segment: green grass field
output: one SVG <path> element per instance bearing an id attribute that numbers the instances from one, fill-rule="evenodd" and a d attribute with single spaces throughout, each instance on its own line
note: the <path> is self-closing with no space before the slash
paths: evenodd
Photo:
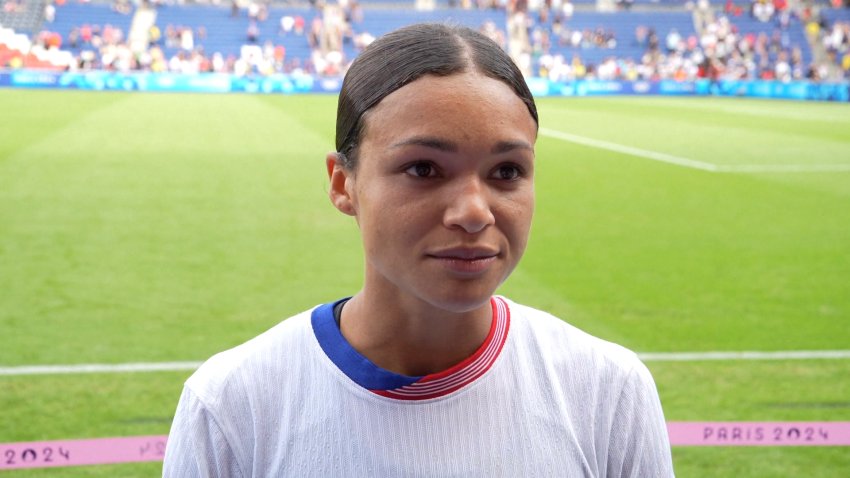
<path id="1" fill-rule="evenodd" d="M 327 199 L 324 154 L 332 149 L 335 96 L 297 96 L 142 94 L 0 90 L 0 366 L 52 364 L 197 361 L 251 338 L 291 314 L 358 290 L 362 257 L 355 222 L 335 211 Z M 850 105 L 704 98 L 539 99 L 542 128 L 715 165 L 732 172 L 712 172 L 673 165 L 542 135 L 537 143 L 537 208 L 530 247 L 516 272 L 500 292 L 518 301 L 547 310 L 592 333 L 642 352 L 850 350 Z M 850 421 L 850 360 L 772 361 L 650 362 L 669 421 Z M 117 374 L 0 376 L 0 442 L 166 434 L 187 372 Z M 841 447 L 729 448 L 673 448 L 674 464 L 680 477 L 838 477 L 850 471 L 850 449 Z M 161 465 L 151 463 L 8 472 L 7 476 L 158 476 Z M 742 165 L 756 170 L 734 172 Z"/>

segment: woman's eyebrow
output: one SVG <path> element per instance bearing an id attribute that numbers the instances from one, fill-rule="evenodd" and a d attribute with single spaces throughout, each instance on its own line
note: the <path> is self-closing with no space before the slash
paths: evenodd
<path id="1" fill-rule="evenodd" d="M 391 148 L 398 148 L 408 146 L 420 146 L 435 149 L 446 152 L 457 152 L 459 148 L 455 143 L 437 138 L 433 137 L 413 137 L 391 145 Z"/>
<path id="2" fill-rule="evenodd" d="M 433 137 L 413 137 L 393 144 L 390 148 L 398 148 L 408 146 L 418 146 L 430 148 L 445 152 L 457 152 L 459 149 L 458 145 L 453 142 Z M 533 152 L 534 148 L 531 144 L 525 141 L 500 141 L 491 148 L 491 154 L 499 154 L 508 152 L 519 149 L 527 150 Z"/>
<path id="3" fill-rule="evenodd" d="M 510 152 L 517 149 L 522 149 L 527 150 L 533 152 L 534 150 L 532 145 L 525 141 L 501 141 L 494 146 L 491 150 L 491 154 L 499 154 L 503 153 Z"/>

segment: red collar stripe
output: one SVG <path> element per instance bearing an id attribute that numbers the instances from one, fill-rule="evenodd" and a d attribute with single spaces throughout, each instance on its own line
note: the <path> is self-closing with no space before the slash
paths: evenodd
<path id="1" fill-rule="evenodd" d="M 492 297 L 491 302 L 493 314 L 493 319 L 489 333 L 484 342 L 475 353 L 463 361 L 445 371 L 425 376 L 412 384 L 389 390 L 371 390 L 376 394 L 391 398 L 403 400 L 421 400 L 435 398 L 449 394 L 471 383 L 488 371 L 498 357 L 506 341 L 510 323 L 510 312 L 507 304 L 502 298 Z"/>

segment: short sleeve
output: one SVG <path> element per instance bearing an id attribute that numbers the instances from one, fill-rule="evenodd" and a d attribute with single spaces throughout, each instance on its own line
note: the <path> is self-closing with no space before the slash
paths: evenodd
<path id="1" fill-rule="evenodd" d="M 188 387 L 184 387 L 167 442 L 163 468 L 163 477 L 187 478 L 200 477 L 244 477 L 230 445 L 215 419 L 202 402 Z"/>
<path id="2" fill-rule="evenodd" d="M 664 416 L 655 383 L 649 371 L 643 363 L 638 362 L 632 370 L 625 382 L 618 401 L 611 430 L 607 471 L 607 477 L 674 477 L 669 439 Z"/>

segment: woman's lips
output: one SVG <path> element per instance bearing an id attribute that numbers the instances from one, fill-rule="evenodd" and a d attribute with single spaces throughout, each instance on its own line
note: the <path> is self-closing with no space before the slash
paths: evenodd
<path id="1" fill-rule="evenodd" d="M 428 254 L 429 257 L 437 261 L 444 267 L 453 272 L 463 275 L 477 275 L 486 271 L 496 260 L 498 256 L 498 252 L 488 248 L 455 248 Z"/>

